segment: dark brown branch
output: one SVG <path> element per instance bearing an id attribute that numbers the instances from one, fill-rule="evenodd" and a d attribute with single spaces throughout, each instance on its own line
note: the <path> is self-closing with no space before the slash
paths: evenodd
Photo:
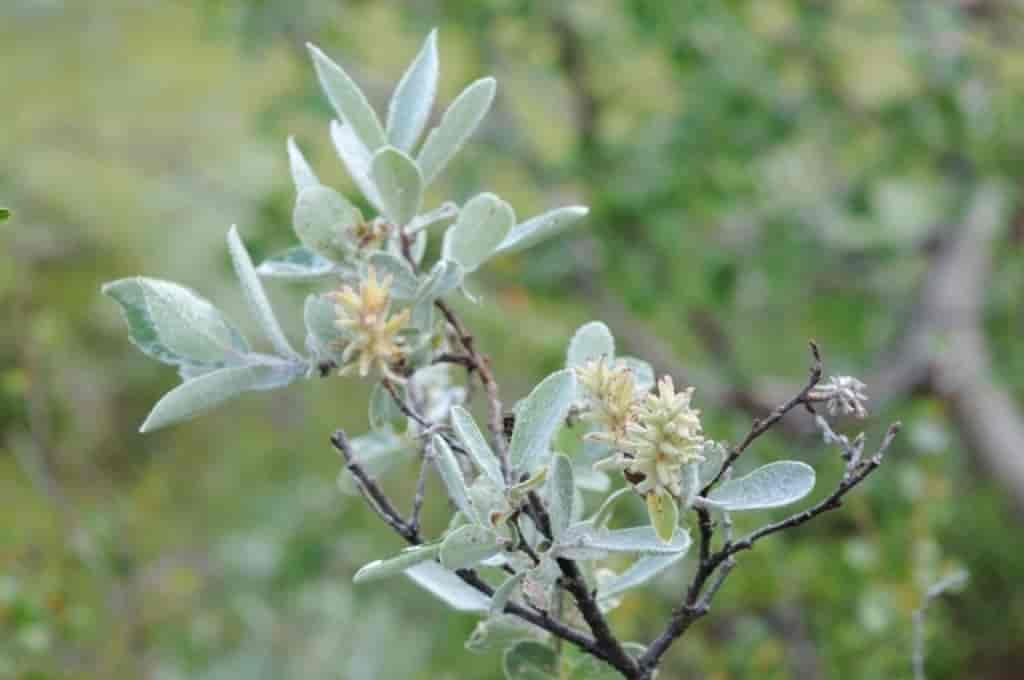
<path id="1" fill-rule="evenodd" d="M 421 542 L 418 529 L 408 524 L 404 521 L 387 496 L 376 483 L 365 471 L 356 459 L 346 435 L 342 430 L 338 430 L 331 436 L 331 443 L 339 452 L 345 460 L 346 467 L 353 476 L 364 497 L 379 516 L 395 531 L 411 543 L 417 544 Z"/>

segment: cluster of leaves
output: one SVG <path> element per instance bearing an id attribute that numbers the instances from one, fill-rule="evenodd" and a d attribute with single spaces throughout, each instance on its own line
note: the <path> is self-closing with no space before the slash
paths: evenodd
<path id="1" fill-rule="evenodd" d="M 630 374 L 640 397 L 654 388 L 654 371 L 641 359 L 616 356 L 613 336 L 602 322 L 582 326 L 569 343 L 565 367 L 542 380 L 514 409 L 511 434 L 492 426 L 490 443 L 464 404 L 468 392 L 452 382 L 447 363 L 465 364 L 470 380 L 477 371 L 488 392 L 492 416 L 502 417 L 496 383 L 444 299 L 466 289 L 468 277 L 494 256 L 523 249 L 566 228 L 588 212 L 580 206 L 561 208 L 520 223 L 508 203 L 486 192 L 459 206 L 449 201 L 424 212 L 424 190 L 469 139 L 493 101 L 496 82 L 486 77 L 464 89 L 419 146 L 433 106 L 438 77 L 436 34 L 432 33 L 394 91 L 384 126 L 348 74 L 314 46 L 310 49 L 322 86 L 340 118 L 331 124 L 331 136 L 344 165 L 377 217 L 368 219 L 340 193 L 322 184 L 292 139 L 287 147 L 297 196 L 292 223 L 300 244 L 255 266 L 235 227 L 228 232 L 228 251 L 246 298 L 274 353 L 256 353 L 239 331 L 207 300 L 177 283 L 139 277 L 107 283 L 103 291 L 120 303 L 134 343 L 149 356 L 176 367 L 184 382 L 158 401 L 141 428 L 144 433 L 185 420 L 245 391 L 276 389 L 300 379 L 329 375 L 334 368 L 348 369 L 360 355 L 360 373 L 377 381 L 369 408 L 370 432 L 351 441 L 337 434 L 335 442 L 347 460 L 341 486 L 355 486 L 413 546 L 394 557 L 368 563 L 354 575 L 358 584 L 403 573 L 456 609 L 487 613 L 469 644 L 479 646 L 496 637 L 511 645 L 504 664 L 509 678 L 537 677 L 555 656 L 536 632 L 509 618 L 517 606 L 573 622 L 581 616 L 594 628 L 586 605 L 592 597 L 601 613 L 616 607 L 625 591 L 645 584 L 684 557 L 692 542 L 684 520 L 691 507 L 731 525 L 729 513 L 783 506 L 804 498 L 814 487 L 815 471 L 802 462 L 784 461 L 763 466 L 741 478 L 727 479 L 732 462 L 721 445 L 706 441 L 702 454 L 683 468 L 689 492 L 646 501 L 652 524 L 611 529 L 613 515 L 622 502 L 636 497 L 628 471 L 626 485 L 612 492 L 613 481 L 591 465 L 614 451 L 611 443 L 590 436 L 596 425 L 578 417 L 588 409 L 578 373 L 596 362 Z M 421 541 L 416 505 L 412 519 L 403 523 L 376 495 L 375 481 L 411 448 L 437 470 L 455 511 L 445 531 L 435 540 Z M 342 290 L 309 295 L 305 303 L 305 353 L 294 349 L 271 308 L 259 277 L 324 282 Z M 578 610 L 563 611 L 564 578 L 583 579 L 592 595 L 576 595 Z M 437 262 L 425 264 L 428 235 L 436 225 L 447 225 Z M 473 582 L 478 567 L 506 576 L 492 592 Z M 630 566 L 616 574 L 605 562 L 620 564 L 622 554 L 637 556 Z M 571 673 L 588 673 L 589 662 L 568 661 Z M 576 451 L 572 457 L 556 450 L 561 446 Z"/>
<path id="2" fill-rule="evenodd" d="M 102 290 L 121 304 L 134 344 L 154 359 L 177 367 L 184 382 L 156 405 L 141 428 L 144 433 L 189 418 L 245 391 L 281 388 L 303 377 L 314 377 L 325 362 L 337 364 L 353 338 L 336 325 L 337 315 L 329 295 L 310 295 L 305 304 L 306 354 L 293 348 L 271 307 L 260 278 L 359 283 L 372 268 L 386 276 L 396 310 L 410 309 L 412 320 L 403 337 L 407 351 L 405 372 L 411 375 L 430 362 L 439 331 L 432 308 L 435 301 L 464 286 L 465 278 L 493 256 L 523 249 L 570 226 L 588 211 L 578 206 L 557 209 L 518 223 L 510 205 L 491 193 L 482 193 L 459 207 L 450 201 L 423 213 L 424 190 L 466 143 L 493 102 L 496 84 L 490 77 L 471 83 L 451 105 L 412 158 L 431 111 L 438 81 L 437 37 L 432 33 L 394 92 L 385 128 L 349 75 L 314 46 L 309 46 L 324 89 L 340 118 L 331 124 L 331 137 L 346 169 L 379 216 L 367 221 L 356 206 L 338 192 L 322 184 L 292 140 L 287 146 L 297 195 L 293 225 L 301 244 L 255 266 L 235 227 L 228 234 L 228 251 L 248 303 L 275 353 L 257 353 L 215 306 L 192 290 L 174 283 L 140 276 L 107 283 Z M 429 230 L 445 225 L 443 255 L 429 270 L 421 271 Z"/>

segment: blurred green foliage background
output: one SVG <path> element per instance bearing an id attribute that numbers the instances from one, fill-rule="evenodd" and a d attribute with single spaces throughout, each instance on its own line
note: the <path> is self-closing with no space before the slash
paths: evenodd
<path id="1" fill-rule="evenodd" d="M 498 652 L 470 655 L 462 649 L 474 618 L 451 613 L 405 580 L 353 589 L 350 576 L 363 562 L 398 550 L 400 541 L 333 483 L 340 467 L 326 440 L 335 427 L 365 429 L 365 386 L 337 378 L 240 400 L 188 425 L 145 437 L 135 432 L 149 408 L 177 377 L 131 348 L 114 304 L 97 294 L 102 281 L 142 273 L 194 286 L 239 321 L 246 317 L 223 247 L 224 233 L 235 222 L 257 255 L 289 245 L 292 200 L 283 140 L 294 133 L 325 182 L 350 187 L 327 137 L 329 110 L 315 83 L 303 42 L 317 42 L 355 74 L 379 109 L 430 27 L 441 27 L 442 102 L 479 74 L 497 75 L 500 96 L 486 126 L 434 190 L 434 200 L 493 189 L 525 215 L 574 200 L 594 206 L 585 229 L 495 266 L 484 281 L 485 306 L 461 304 L 496 365 L 509 404 L 560 362 L 574 327 L 598 315 L 633 342 L 632 352 L 670 354 L 697 386 L 710 437 L 735 441 L 750 424 L 744 397 L 803 379 L 807 338 L 817 338 L 832 370 L 867 376 L 906 329 L 941 236 L 957 229 L 981 184 L 999 186 L 1005 198 L 984 289 L 984 330 L 993 361 L 991 384 L 1024 405 L 1023 217 L 1016 202 L 1024 175 L 1024 9 L 1014 0 L 429 1 L 239 0 L 66 2 L 61 0 L 6 0 L 0 7 L 0 205 L 10 208 L 0 261 L 0 678 L 498 678 Z M 928 669 L 931 678 L 1012 678 L 1024 662 L 1024 546 L 1011 483 L 988 474 L 940 391 L 917 384 L 894 395 L 868 425 L 874 437 L 897 415 L 908 425 L 889 462 L 840 512 L 746 553 L 712 613 L 670 654 L 663 678 L 910 678 L 911 616 L 924 587 L 956 565 L 970 568 L 970 586 L 930 610 Z M 612 618 L 626 638 L 645 641 L 657 632 L 686 569 L 629 598 Z M 840 464 L 813 439 L 779 436 L 760 442 L 752 458 L 796 455 L 816 464 L 824 481 L 838 477 Z M 303 291 L 273 286 L 275 303 L 296 330 Z M 413 488 L 415 469 L 388 480 L 400 499 Z M 637 346 L 638 330 L 662 338 L 658 347 Z"/>

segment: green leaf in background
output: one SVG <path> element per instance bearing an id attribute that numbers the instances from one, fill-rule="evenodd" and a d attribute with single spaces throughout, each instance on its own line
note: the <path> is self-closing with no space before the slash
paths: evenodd
<path id="1" fill-rule="evenodd" d="M 468 86 L 452 103 L 444 113 L 438 126 L 430 132 L 417 158 L 425 185 L 429 185 L 457 153 L 477 128 L 493 102 L 496 89 L 496 81 L 489 76 L 478 80 Z"/>
<path id="2" fill-rule="evenodd" d="M 710 493 L 709 498 L 713 503 L 728 511 L 751 510 L 779 507 L 798 501 L 811 492 L 815 483 L 815 470 L 805 463 L 797 461 L 780 461 L 765 465 L 742 477 L 724 482 Z"/>
<path id="3" fill-rule="evenodd" d="M 371 153 L 386 143 L 385 134 L 376 115 L 362 91 L 341 67 L 327 56 L 318 48 L 311 44 L 306 44 L 314 61 L 315 68 L 324 91 L 340 118 L 353 129 L 361 142 Z"/>
<path id="4" fill-rule="evenodd" d="M 459 510 L 468 518 L 475 521 L 476 516 L 469 497 L 467 486 L 460 467 L 453 453 L 445 440 L 440 435 L 435 435 L 432 440 L 433 444 L 433 452 L 439 473 L 451 499 Z"/>
<path id="5" fill-rule="evenodd" d="M 475 524 L 468 524 L 460 527 L 447 535 L 441 544 L 440 555 L 441 564 L 447 569 L 454 570 L 470 568 L 500 552 L 496 534 L 491 530 Z"/>
<path id="6" fill-rule="evenodd" d="M 615 343 L 611 332 L 603 322 L 597 321 L 592 321 L 580 327 L 575 333 L 569 345 L 567 355 L 566 368 L 575 368 L 580 367 L 591 361 L 604 357 L 610 362 L 615 357 Z"/>
<path id="7" fill-rule="evenodd" d="M 103 285 L 102 292 L 117 301 L 122 306 L 122 313 L 129 327 L 132 342 L 147 355 L 164 363 L 179 366 L 217 367 L 241 362 L 250 349 L 244 338 L 211 303 L 190 289 L 171 282 L 141 277 L 117 280 Z"/>
<path id="8" fill-rule="evenodd" d="M 295 280 L 309 280 L 321 278 L 337 272 L 336 265 L 330 260 L 321 256 L 304 246 L 296 246 L 266 258 L 257 268 L 257 273 L 266 278 L 275 278 Z"/>
<path id="9" fill-rule="evenodd" d="M 348 171 L 351 178 L 368 202 L 372 204 L 377 210 L 382 211 L 382 203 L 370 173 L 372 154 L 359 139 L 351 127 L 343 122 L 335 120 L 331 122 L 330 133 L 332 141 L 340 158 Z"/>
<path id="10" fill-rule="evenodd" d="M 506 680 L 558 680 L 558 657 L 551 648 L 541 643 L 532 641 L 522 641 L 505 651 L 503 662 L 503 667 Z"/>
<path id="11" fill-rule="evenodd" d="M 572 371 L 562 370 L 548 376 L 525 398 L 517 416 L 515 427 L 509 446 L 509 462 L 519 474 L 531 474 L 536 468 L 545 464 L 552 438 L 563 423 L 576 393 L 576 380 Z"/>
<path id="12" fill-rule="evenodd" d="M 589 209 L 584 206 L 571 206 L 552 210 L 513 227 L 498 247 L 496 253 L 501 254 L 517 252 L 536 244 L 569 228 L 589 213 Z"/>
<path id="13" fill-rule="evenodd" d="M 481 593 L 463 582 L 457 575 L 435 562 L 426 561 L 412 567 L 404 573 L 418 585 L 438 598 L 457 611 L 477 612 L 487 612 L 491 601 Z"/>
<path id="14" fill-rule="evenodd" d="M 452 408 L 451 415 L 452 426 L 460 440 L 478 468 L 497 488 L 502 489 L 506 486 L 502 473 L 500 463 L 471 414 L 461 406 L 456 405 Z"/>
<path id="15" fill-rule="evenodd" d="M 439 63 L 437 47 L 437 30 L 433 29 L 427 37 L 422 48 L 397 85 L 389 105 L 386 130 L 389 142 L 399 149 L 408 152 L 414 147 L 421 136 L 429 118 L 436 94 L 439 72 Z"/>
<path id="16" fill-rule="evenodd" d="M 485 193 L 474 197 L 462 208 L 456 221 L 446 232 L 443 247 L 443 257 L 454 261 L 461 265 L 466 273 L 472 272 L 489 259 L 515 221 L 515 213 L 509 204 L 492 194 Z"/>
<path id="17" fill-rule="evenodd" d="M 555 456 L 547 482 L 547 496 L 550 519 L 552 538 L 557 541 L 573 520 L 575 496 L 575 489 L 572 465 L 569 459 L 564 455 L 560 454 Z"/>
<path id="18" fill-rule="evenodd" d="M 293 224 L 295 232 L 301 242 L 310 250 L 333 261 L 340 261 L 344 259 L 350 246 L 350 236 L 355 228 L 363 222 L 363 217 L 359 210 L 337 191 L 321 185 L 314 185 L 304 189 L 299 193 L 293 213 Z"/>
<path id="19" fill-rule="evenodd" d="M 377 189 L 385 215 L 391 222 L 400 227 L 407 225 L 418 213 L 422 204 L 423 182 L 420 172 L 414 161 L 399 149 L 392 147 L 384 147 L 376 152 L 371 162 L 371 176 Z"/>
<path id="20" fill-rule="evenodd" d="M 6 208 L 0 208 L 0 222 L 6 221 L 10 218 L 11 214 L 10 210 Z"/>
<path id="21" fill-rule="evenodd" d="M 491 599 L 489 614 L 491 618 L 501 615 L 516 589 L 522 582 L 526 575 L 526 572 L 519 572 L 508 577 L 495 591 Z"/>
<path id="22" fill-rule="evenodd" d="M 267 390 L 282 387 L 292 382 L 304 373 L 302 364 L 278 363 L 254 363 L 249 365 L 221 368 L 186 381 L 165 395 L 154 407 L 140 428 L 140 432 L 147 433 L 194 417 L 246 391 Z"/>
<path id="23" fill-rule="evenodd" d="M 229 251 L 236 275 L 240 282 L 243 291 L 253 313 L 273 347 L 282 357 L 298 360 L 302 358 L 292 347 L 283 332 L 273 311 L 251 259 L 236 229 L 233 225 L 227 237 Z"/>
<path id="24" fill-rule="evenodd" d="M 612 598 L 628 590 L 644 585 L 685 556 L 685 552 L 679 552 L 671 554 L 646 555 L 639 558 L 623 572 L 602 586 L 598 594 L 599 599 Z"/>
<path id="25" fill-rule="evenodd" d="M 646 496 L 646 503 L 651 524 L 660 540 L 666 544 L 671 542 L 679 520 L 679 510 L 675 499 L 665 490 L 660 489 L 650 492 Z"/>
<path id="26" fill-rule="evenodd" d="M 293 137 L 289 136 L 287 143 L 287 149 L 288 153 L 290 170 L 297 193 L 301 193 L 302 190 L 311 186 L 316 186 L 320 185 L 320 181 L 297 145 Z"/>
<path id="27" fill-rule="evenodd" d="M 405 549 L 394 557 L 382 560 L 376 560 L 365 565 L 358 570 L 352 579 L 354 583 L 363 583 L 386 578 L 403 573 L 411 567 L 433 559 L 439 554 L 440 546 L 436 544 L 414 546 Z"/>

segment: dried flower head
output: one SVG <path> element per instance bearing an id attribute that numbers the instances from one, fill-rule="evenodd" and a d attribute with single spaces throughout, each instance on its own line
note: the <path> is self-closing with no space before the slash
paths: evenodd
<path id="1" fill-rule="evenodd" d="M 367 268 L 367 276 L 360 282 L 358 292 L 348 285 L 330 295 L 335 302 L 336 324 L 349 338 L 342 355 L 343 371 L 350 369 L 358 356 L 359 375 L 365 377 L 374 366 L 390 377 L 400 379 L 389 368 L 404 357 L 404 349 L 402 341 L 398 334 L 406 325 L 411 314 L 408 309 L 390 317 L 390 287 L 393 277 L 387 276 L 378 282 L 373 266 Z"/>
<path id="2" fill-rule="evenodd" d="M 636 386 L 633 374 L 628 368 L 611 366 L 604 356 L 575 369 L 579 383 L 584 389 L 585 398 L 582 418 L 599 426 L 600 430 L 587 434 L 589 438 L 605 442 L 612 445 L 617 445 L 625 439 L 628 425 L 632 419 L 636 400 Z"/>
<path id="3" fill-rule="evenodd" d="M 634 486 L 637 492 L 643 494 L 665 490 L 677 497 L 681 494 L 682 467 L 701 462 L 704 439 L 698 411 L 691 407 L 692 387 L 680 392 L 676 392 L 671 376 L 665 376 L 659 381 L 657 392 L 647 395 L 635 405 L 633 419 L 627 426 L 627 432 L 616 454 L 597 463 L 595 467 L 621 469 Z"/>
<path id="4" fill-rule="evenodd" d="M 809 393 L 808 398 L 813 401 L 823 401 L 829 414 L 833 416 L 842 415 L 853 415 L 859 418 L 864 418 L 869 414 L 865 405 L 868 399 L 866 392 L 866 385 L 861 381 L 851 376 L 832 376 L 827 383 L 821 384 Z"/>

